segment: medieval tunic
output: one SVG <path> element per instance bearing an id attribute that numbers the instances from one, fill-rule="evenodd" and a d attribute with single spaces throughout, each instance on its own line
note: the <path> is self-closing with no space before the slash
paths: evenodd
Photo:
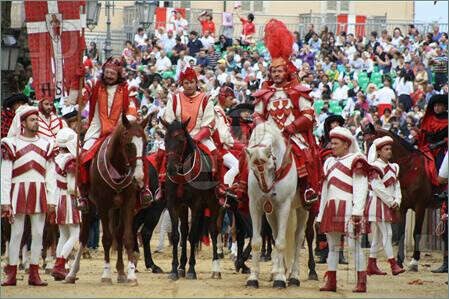
<path id="1" fill-rule="evenodd" d="M 55 164 L 57 184 L 55 195 L 57 199 L 56 216 L 56 224 L 80 224 L 81 215 L 79 210 L 74 207 L 74 198 L 73 194 L 75 189 L 75 157 L 70 153 L 63 153 L 56 156 L 55 160 Z"/>
<path id="2" fill-rule="evenodd" d="M 47 209 L 47 204 L 56 204 L 54 193 L 56 186 L 54 163 L 54 147 L 52 143 L 45 139 L 37 136 L 33 138 L 28 138 L 20 135 L 17 137 L 9 137 L 3 138 L 1 143 L 2 151 L 2 172 L 1 205 L 12 205 L 13 214 L 29 214 L 46 213 Z"/>
<path id="3" fill-rule="evenodd" d="M 350 153 L 342 157 L 330 157 L 325 161 L 324 168 L 324 173 L 325 179 L 322 189 L 322 194 L 319 213 L 316 221 L 321 222 L 320 229 L 322 233 L 335 232 L 346 233 L 346 225 L 352 215 L 363 216 L 368 188 L 368 180 L 362 169 L 368 165 L 365 159 L 361 154 Z"/>
<path id="4" fill-rule="evenodd" d="M 44 114 L 40 112 L 39 112 L 38 116 L 39 124 L 39 128 L 38 135 L 53 142 L 54 142 L 57 134 L 60 129 L 64 127 L 64 123 L 62 121 L 58 116 L 53 113 L 51 113 L 49 118 L 46 118 Z"/>
<path id="5" fill-rule="evenodd" d="M 90 125 L 86 133 L 83 149 L 88 150 L 92 147 L 99 138 L 106 136 L 113 132 L 120 118 L 123 111 L 128 115 L 136 117 L 137 113 L 136 107 L 134 101 L 130 100 L 127 84 L 118 84 L 109 86 L 105 86 L 98 80 L 92 88 L 87 88 L 84 97 L 85 101 L 90 100 L 89 115 Z"/>
<path id="6" fill-rule="evenodd" d="M 213 133 L 213 138 L 215 143 L 219 149 L 221 154 L 224 155 L 231 149 L 233 148 L 234 144 L 234 139 L 231 133 L 231 122 L 229 118 L 225 113 L 222 107 L 218 105 L 214 106 L 215 116 L 215 127 L 218 129 Z"/>
<path id="7" fill-rule="evenodd" d="M 370 189 L 369 198 L 367 206 L 368 221 L 376 221 L 395 222 L 394 212 L 389 208 L 395 203 L 400 206 L 402 196 L 398 177 L 399 173 L 399 166 L 395 163 L 387 163 L 380 159 L 376 159 L 372 165 L 377 170 L 373 172 L 372 178 L 370 178 Z"/>
<path id="8" fill-rule="evenodd" d="M 214 105 L 202 91 L 191 97 L 186 96 L 184 93 L 178 93 L 169 98 L 163 118 L 167 123 L 172 123 L 175 119 L 179 121 L 184 122 L 190 119 L 187 128 L 187 130 L 192 137 L 199 133 L 200 129 L 204 127 L 209 129 L 211 134 L 213 133 L 215 126 L 215 120 Z M 211 137 L 202 139 L 201 142 L 211 152 L 216 149 Z"/>

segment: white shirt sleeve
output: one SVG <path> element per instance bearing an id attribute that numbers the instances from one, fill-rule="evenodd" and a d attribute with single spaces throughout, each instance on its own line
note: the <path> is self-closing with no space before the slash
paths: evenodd
<path id="1" fill-rule="evenodd" d="M 379 198 L 390 208 L 393 204 L 394 200 L 393 195 L 389 193 L 384 184 L 381 178 L 374 178 L 376 179 L 372 179 L 370 183 L 373 190 L 373 193 Z"/>
<path id="2" fill-rule="evenodd" d="M 1 204 L 4 205 L 9 205 L 11 202 L 11 184 L 12 176 L 13 164 L 12 160 L 2 159 L 1 166 Z"/>
<path id="3" fill-rule="evenodd" d="M 165 110 L 162 118 L 166 121 L 166 122 L 171 123 L 176 119 L 176 117 L 173 111 L 173 98 L 175 98 L 175 96 L 170 96 L 172 97 L 169 97 Z"/>
<path id="4" fill-rule="evenodd" d="M 215 116 L 215 126 L 218 131 L 219 136 L 220 140 L 227 148 L 228 149 L 232 148 L 234 144 L 234 140 L 231 134 L 230 129 L 226 123 L 224 118 L 222 114 L 216 111 Z"/>
<path id="5" fill-rule="evenodd" d="M 355 216 L 362 216 L 364 211 L 365 205 L 368 189 L 368 180 L 366 176 L 364 175 L 359 175 L 355 173 L 353 175 L 353 204 L 352 215 Z"/>
<path id="6" fill-rule="evenodd" d="M 444 159 L 440 167 L 438 176 L 447 179 L 448 177 L 448 167 L 449 169 L 448 160 L 448 152 L 446 152 Z M 3 172 L 2 173 L 3 175 Z"/>
<path id="7" fill-rule="evenodd" d="M 47 160 L 46 171 L 46 179 L 45 177 L 47 196 L 47 204 L 56 205 L 57 201 L 55 193 L 56 188 L 55 163 L 53 159 L 52 159 L 48 161 Z"/>

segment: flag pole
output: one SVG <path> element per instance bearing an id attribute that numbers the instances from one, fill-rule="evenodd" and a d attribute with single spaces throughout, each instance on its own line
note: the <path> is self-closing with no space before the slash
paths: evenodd
<path id="1" fill-rule="evenodd" d="M 78 93 L 77 102 L 78 106 L 76 120 L 76 131 L 77 135 L 76 140 L 76 161 L 75 170 L 76 168 L 75 177 L 75 185 L 74 196 L 77 201 L 78 195 L 79 178 L 80 168 L 80 142 L 81 122 L 81 118 L 82 96 L 82 91 L 84 80 L 84 76 L 80 76 L 78 84 Z M 81 36 L 79 41 L 80 55 L 79 59 L 80 61 L 80 67 L 82 66 L 83 62 L 84 41 L 85 33 L 85 29 L 82 23 L 81 30 Z M 86 6 L 85 1 L 83 6 L 82 4 L 82 14 L 85 15 L 86 11 Z"/>

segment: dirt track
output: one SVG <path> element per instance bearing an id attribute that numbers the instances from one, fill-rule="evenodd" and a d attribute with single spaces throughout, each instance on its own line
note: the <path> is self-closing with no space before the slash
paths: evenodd
<path id="1" fill-rule="evenodd" d="M 103 258 L 102 253 L 95 254 L 90 260 L 82 259 L 79 279 L 75 285 L 68 285 L 54 281 L 50 275 L 41 274 L 42 278 L 50 283 L 48 287 L 28 287 L 27 282 L 28 276 L 20 270 L 18 274 L 18 287 L 2 287 L 0 293 L 1 297 L 138 297 L 303 297 L 438 297 L 447 298 L 448 287 L 445 283 L 448 278 L 447 274 L 432 274 L 430 270 L 440 265 L 442 258 L 441 253 L 422 253 L 419 273 L 407 272 L 397 277 L 390 275 L 389 266 L 383 257 L 378 266 L 383 270 L 388 270 L 388 276 L 368 277 L 368 293 L 354 295 L 351 291 L 355 284 L 355 275 L 353 265 L 345 266 L 340 265 L 337 275 L 338 283 L 338 293 L 324 293 L 317 291 L 323 282 L 326 265 L 316 265 L 320 281 L 307 281 L 306 261 L 302 262 L 301 285 L 298 289 L 291 287 L 284 290 L 272 289 L 272 283 L 268 281 L 271 263 L 261 263 L 260 288 L 256 290 L 245 287 L 247 275 L 235 273 L 232 262 L 227 255 L 221 263 L 222 275 L 222 280 L 210 279 L 211 261 L 210 247 L 203 247 L 197 260 L 197 281 L 181 279 L 175 282 L 169 280 L 166 274 L 155 274 L 145 271 L 142 257 L 138 265 L 138 286 L 134 287 L 116 283 L 117 274 L 113 272 L 113 285 L 106 285 L 99 283 L 103 265 Z M 171 268 L 171 247 L 166 247 L 164 253 L 153 255 L 155 261 L 165 272 Z M 422 280 L 422 285 L 411 285 L 407 283 L 418 279 Z M 112 264 L 115 268 L 115 256 L 112 256 Z M 152 243 L 154 249 L 157 243 L 154 239 Z"/>

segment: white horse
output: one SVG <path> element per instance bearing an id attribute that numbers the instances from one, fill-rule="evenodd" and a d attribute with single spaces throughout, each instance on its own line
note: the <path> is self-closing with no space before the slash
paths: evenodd
<path id="1" fill-rule="evenodd" d="M 253 252 L 251 273 L 247 281 L 247 286 L 258 288 L 258 278 L 260 270 L 259 264 L 261 247 L 261 232 L 262 218 L 264 211 L 272 229 L 275 245 L 272 263 L 273 287 L 285 289 L 287 277 L 289 285 L 299 286 L 299 261 L 300 251 L 304 238 L 308 212 L 301 203 L 301 196 L 297 185 L 298 179 L 295 162 L 292 156 L 290 145 L 286 144 L 281 132 L 273 121 L 267 121 L 256 126 L 251 136 L 248 148 L 245 150 L 248 157 L 249 172 L 248 187 L 249 205 L 253 228 L 252 251 Z"/>

